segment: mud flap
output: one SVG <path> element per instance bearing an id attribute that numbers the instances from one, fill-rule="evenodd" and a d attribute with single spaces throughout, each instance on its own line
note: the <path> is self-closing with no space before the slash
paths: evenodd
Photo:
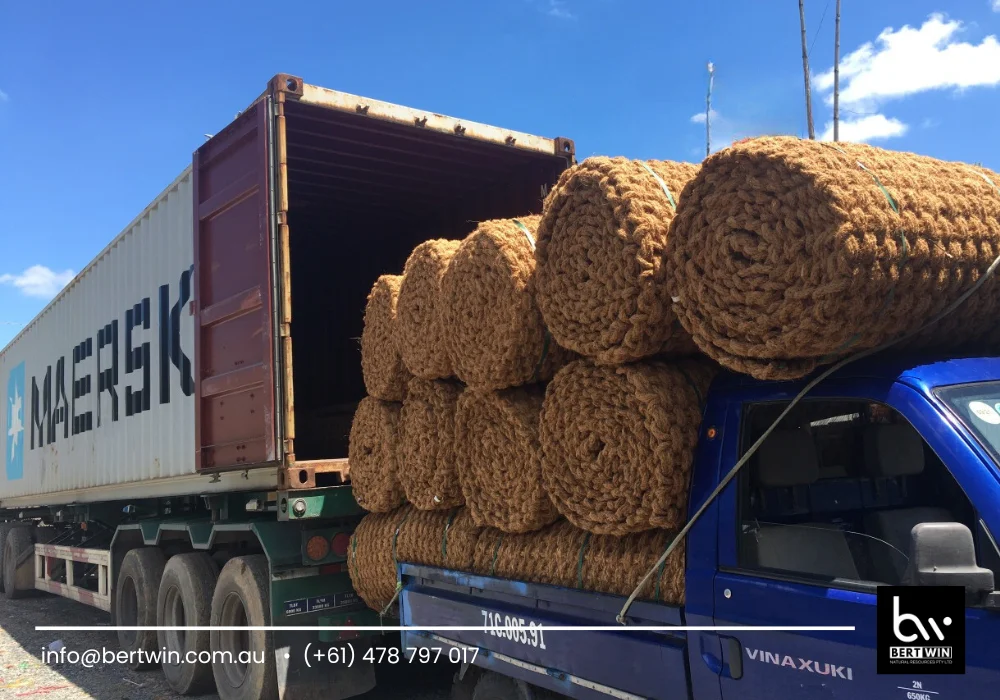
<path id="1" fill-rule="evenodd" d="M 354 665 L 328 663 L 325 650 L 332 646 L 345 646 L 344 642 L 333 644 L 318 641 L 318 633 L 305 631 L 274 631 L 274 647 L 280 700 L 339 700 L 356 696 L 371 690 L 375 687 L 376 682 L 373 664 L 362 660 L 365 651 L 371 644 L 370 639 L 361 638 L 350 641 L 355 651 Z M 308 644 L 310 659 L 304 658 Z M 321 660 L 317 661 L 317 651 Z"/>

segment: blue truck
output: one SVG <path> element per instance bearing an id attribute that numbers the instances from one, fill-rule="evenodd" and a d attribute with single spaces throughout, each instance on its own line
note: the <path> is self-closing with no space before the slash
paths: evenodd
<path id="1" fill-rule="evenodd" d="M 1000 596 L 994 589 L 1000 566 L 1000 360 L 993 358 L 904 358 L 882 355 L 838 370 L 809 392 L 772 426 L 808 382 L 763 382 L 730 373 L 717 377 L 707 402 L 692 477 L 689 506 L 692 517 L 708 501 L 743 454 L 770 428 L 774 428 L 736 477 L 718 493 L 687 533 L 686 598 L 683 608 L 637 600 L 620 619 L 624 598 L 403 563 L 399 565 L 402 647 L 452 650 L 452 661 L 463 662 L 454 687 L 456 696 L 482 700 L 559 696 L 714 700 L 900 698 L 919 700 L 993 696 L 1000 681 Z M 965 668 L 939 674 L 926 665 L 881 674 L 878 587 L 963 586 L 965 636 L 954 643 L 964 648 Z M 906 638 L 920 631 L 912 618 L 896 626 Z M 916 618 L 937 632 L 943 620 Z M 896 608 L 897 619 L 914 612 Z"/>

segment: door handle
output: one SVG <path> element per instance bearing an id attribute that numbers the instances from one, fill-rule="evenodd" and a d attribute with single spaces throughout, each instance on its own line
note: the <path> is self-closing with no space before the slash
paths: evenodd
<path id="1" fill-rule="evenodd" d="M 743 675 L 742 645 L 738 639 L 733 637 L 719 635 L 723 646 L 725 661 L 723 665 L 723 674 L 735 680 L 741 679 Z"/>

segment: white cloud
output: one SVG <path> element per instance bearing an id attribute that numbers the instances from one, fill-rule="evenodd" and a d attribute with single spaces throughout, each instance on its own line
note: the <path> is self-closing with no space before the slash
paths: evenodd
<path id="1" fill-rule="evenodd" d="M 997 86 L 1000 82 L 1000 44 L 995 35 L 986 36 L 979 44 L 958 41 L 956 36 L 963 28 L 962 21 L 946 20 L 943 15 L 935 13 L 930 16 L 919 29 L 905 25 L 898 30 L 887 28 L 882 31 L 875 42 L 868 42 L 844 58 L 840 66 L 841 84 L 840 100 L 843 105 L 870 105 L 933 90 Z M 833 68 L 815 77 L 815 88 L 821 92 L 830 92 L 826 97 L 828 103 L 832 102 Z"/>
<path id="2" fill-rule="evenodd" d="M 904 135 L 908 129 L 907 125 L 895 118 L 889 118 L 881 114 L 875 114 L 853 119 L 840 121 L 839 130 L 839 140 L 853 142 L 866 142 L 891 138 Z M 830 142 L 833 138 L 833 125 L 832 121 L 825 124 L 825 130 L 819 139 Z"/>
<path id="3" fill-rule="evenodd" d="M 26 296 L 45 299 L 51 299 L 67 284 L 72 280 L 75 274 L 72 270 L 57 272 L 43 265 L 33 265 L 19 275 L 11 274 L 0 275 L 0 284 L 11 285 L 19 290 Z"/>
<path id="4" fill-rule="evenodd" d="M 1000 12 L 1000 0 L 992 0 L 992 8 L 994 12 Z"/>
<path id="5" fill-rule="evenodd" d="M 691 122 L 697 124 L 706 124 L 706 112 L 700 112 L 693 115 L 690 119 Z M 711 108 L 710 112 L 712 120 L 714 121 L 720 117 L 720 114 L 715 110 Z"/>
<path id="6" fill-rule="evenodd" d="M 575 19 L 575 15 L 567 8 L 565 0 L 548 0 L 545 12 L 549 16 L 560 19 Z"/>
<path id="7" fill-rule="evenodd" d="M 909 127 L 899 120 L 880 113 L 882 104 L 921 93 L 948 89 L 960 91 L 976 87 L 992 87 L 1000 85 L 1000 43 L 995 35 L 986 36 L 977 44 L 959 41 L 958 36 L 964 28 L 962 21 L 946 19 L 941 13 L 934 13 L 918 28 L 905 25 L 897 30 L 891 27 L 884 29 L 874 42 L 868 42 L 845 56 L 840 65 L 840 102 L 847 112 L 868 112 L 865 116 L 841 121 L 840 138 L 849 141 L 868 141 L 903 136 Z M 814 77 L 814 87 L 829 106 L 833 100 L 833 68 Z M 828 123 L 823 138 L 832 138 L 832 123 Z M 1000 0 L 992 0 L 995 7 L 1000 5 Z"/>
<path id="8" fill-rule="evenodd" d="M 9 97 L 3 90 L 0 90 L 0 102 L 4 102 L 8 101 Z"/>

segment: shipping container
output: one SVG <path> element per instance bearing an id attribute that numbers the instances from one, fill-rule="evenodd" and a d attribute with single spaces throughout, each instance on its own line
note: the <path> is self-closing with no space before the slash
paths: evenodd
<path id="1" fill-rule="evenodd" d="M 364 393 L 358 356 L 364 304 L 372 280 L 382 273 L 399 273 L 411 248 L 431 237 L 461 238 L 483 219 L 538 213 L 546 190 L 574 157 L 572 141 L 538 137 L 315 87 L 294 76 L 277 75 L 263 94 L 226 127 L 196 150 L 191 164 L 0 353 L 0 377 L 6 378 L 8 399 L 0 410 L 7 433 L 5 468 L 0 485 L 0 507 L 10 508 L 261 489 L 315 488 L 348 480 L 347 435 L 354 408 Z"/>

